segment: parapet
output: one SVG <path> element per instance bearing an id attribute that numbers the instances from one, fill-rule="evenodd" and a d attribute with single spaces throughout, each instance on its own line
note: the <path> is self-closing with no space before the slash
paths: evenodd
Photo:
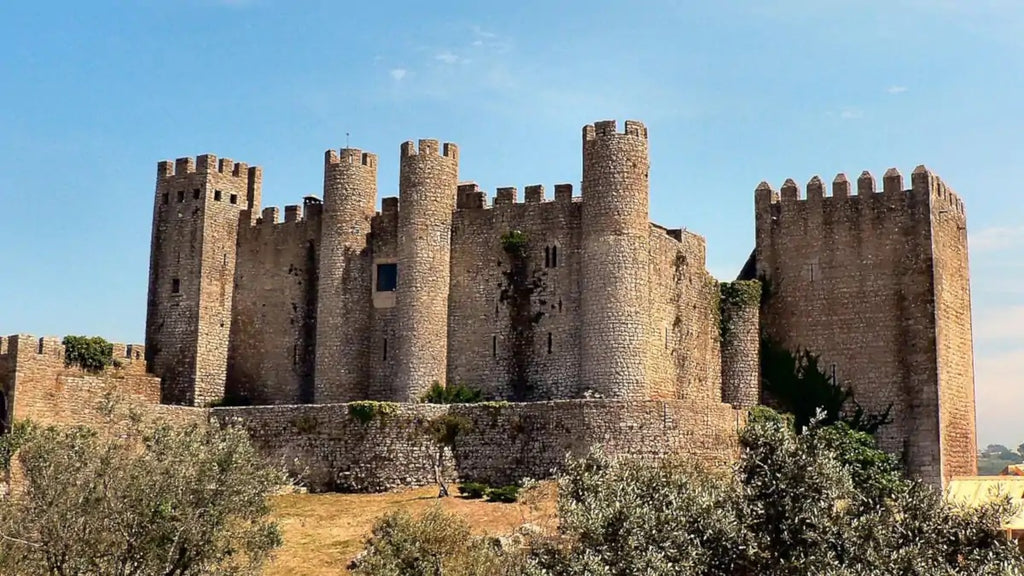
<path id="1" fill-rule="evenodd" d="M 890 168 L 884 174 L 882 180 L 882 191 L 878 191 L 875 177 L 868 171 L 863 171 L 857 180 L 857 195 L 851 197 L 851 184 L 845 173 L 839 173 L 832 182 L 831 196 L 827 195 L 824 183 L 819 176 L 815 176 L 807 183 L 805 196 L 793 179 L 786 179 L 778 194 L 768 182 L 763 182 L 755 189 L 755 199 L 756 211 L 760 213 L 770 210 L 773 205 L 779 205 L 784 214 L 788 206 L 803 203 L 810 205 L 820 204 L 825 201 L 849 201 L 853 198 L 886 198 L 895 199 L 908 197 L 915 200 L 930 200 L 934 206 L 938 202 L 945 203 L 949 210 L 961 216 L 965 214 L 964 203 L 941 179 L 921 164 L 914 170 L 911 177 L 911 188 L 905 188 L 904 177 L 898 169 Z"/>
<path id="2" fill-rule="evenodd" d="M 401 158 L 405 158 L 413 156 L 442 156 L 450 158 L 454 160 L 458 160 L 458 148 L 454 143 L 446 142 L 441 146 L 438 140 L 434 139 L 422 139 L 418 141 L 418 150 L 413 141 L 406 141 L 401 146 Z"/>
<path id="3" fill-rule="evenodd" d="M 393 215 L 397 216 L 399 209 L 399 197 L 386 197 L 381 200 L 382 207 L 381 213 L 385 215 Z"/>
<path id="4" fill-rule="evenodd" d="M 510 205 L 517 203 L 518 195 L 518 191 L 516 187 L 500 187 L 496 189 L 496 195 L 494 201 L 494 207 Z"/>
<path id="5" fill-rule="evenodd" d="M 648 133 L 647 129 L 643 123 L 635 120 L 627 120 L 624 124 L 624 130 L 621 134 L 617 130 L 617 122 L 614 120 L 597 121 L 596 123 L 584 126 L 583 131 L 583 141 L 593 140 L 597 138 L 612 137 L 623 135 L 638 137 L 646 140 L 648 137 Z"/>
<path id="6" fill-rule="evenodd" d="M 168 178 L 174 176 L 180 176 L 192 173 L 200 174 L 217 173 L 227 176 L 245 179 L 254 179 L 261 174 L 261 169 L 257 166 L 249 167 L 247 163 L 241 162 L 236 163 L 229 158 L 218 159 L 214 154 L 204 154 L 194 158 L 190 157 L 177 158 L 174 162 L 164 160 L 158 163 L 158 178 Z"/>
<path id="7" fill-rule="evenodd" d="M 260 228 L 266 226 L 272 227 L 281 224 L 301 223 L 318 219 L 322 216 L 323 206 L 322 201 L 318 196 L 308 195 L 303 198 L 303 205 L 285 205 L 284 210 L 284 222 L 280 222 L 281 209 L 277 207 L 266 207 L 262 209 L 261 216 L 255 221 L 255 227 Z"/>
<path id="8" fill-rule="evenodd" d="M 0 356 L 8 356 L 14 354 L 19 362 L 34 359 L 40 359 L 63 362 L 65 351 L 62 337 L 36 337 L 31 335 L 19 334 L 0 338 Z M 145 355 L 145 346 L 140 344 L 112 343 L 112 356 L 115 361 L 122 364 L 144 363 Z"/>
<path id="9" fill-rule="evenodd" d="M 338 151 L 332 149 L 325 151 L 325 166 L 333 164 L 339 164 L 343 162 L 350 164 L 359 164 L 371 168 L 376 168 L 378 159 L 377 155 L 354 148 L 343 148 Z"/>
<path id="10" fill-rule="evenodd" d="M 496 189 L 496 194 L 493 202 L 493 206 L 507 206 L 519 204 L 518 187 L 500 187 Z M 545 195 L 545 186 L 540 184 L 524 186 L 525 204 L 547 204 L 551 203 Z M 563 183 L 554 185 L 554 203 L 568 204 L 573 202 L 573 184 Z"/>
<path id="11" fill-rule="evenodd" d="M 486 193 L 480 189 L 477 183 L 473 182 L 461 183 L 457 186 L 457 192 L 456 209 L 482 209 L 487 207 L 487 200 Z"/>

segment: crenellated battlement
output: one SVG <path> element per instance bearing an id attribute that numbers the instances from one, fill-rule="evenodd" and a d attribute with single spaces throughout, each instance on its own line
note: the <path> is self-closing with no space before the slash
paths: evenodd
<path id="1" fill-rule="evenodd" d="M 856 195 L 851 195 L 851 184 L 846 174 L 840 173 L 833 179 L 830 196 L 822 179 L 816 175 L 807 184 L 804 192 L 793 179 L 786 179 L 778 192 L 767 182 L 761 182 L 755 190 L 755 206 L 758 213 L 781 209 L 781 213 L 786 213 L 787 207 L 799 204 L 816 205 L 828 202 L 857 202 L 861 199 L 907 199 L 911 201 L 930 201 L 933 206 L 941 206 L 962 217 L 966 214 L 963 202 L 943 181 L 921 164 L 911 174 L 911 186 L 907 189 L 902 173 L 896 168 L 887 169 L 882 178 L 882 187 L 879 191 L 875 176 L 869 171 L 863 171 L 857 179 Z"/>
<path id="2" fill-rule="evenodd" d="M 252 228 L 262 229 L 270 227 L 303 223 L 321 218 L 323 210 L 322 201 L 317 196 L 310 195 L 303 198 L 303 204 L 287 205 L 283 208 L 284 220 L 280 220 L 282 209 L 278 207 L 264 207 L 259 217 L 257 217 Z"/>
<path id="3" fill-rule="evenodd" d="M 229 158 L 222 158 L 218 159 L 216 155 L 210 154 L 204 154 L 196 157 L 185 157 L 179 158 L 174 161 L 159 161 L 158 166 L 158 178 L 162 179 L 189 174 L 205 174 L 216 173 L 227 176 L 248 180 L 256 180 L 261 173 L 260 167 L 256 166 L 251 167 L 245 162 L 235 162 Z"/>
<path id="4" fill-rule="evenodd" d="M 624 124 L 624 129 L 622 133 L 618 132 L 616 120 L 606 120 L 587 125 L 583 129 L 583 140 L 588 141 L 600 138 L 609 138 L 623 136 L 629 136 L 638 137 L 645 140 L 649 137 L 647 129 L 643 123 L 635 120 L 626 120 Z"/>
<path id="5" fill-rule="evenodd" d="M 343 148 L 337 151 L 330 149 L 325 152 L 325 166 L 344 163 L 353 164 L 359 164 L 371 168 L 376 168 L 378 161 L 377 155 L 354 148 Z"/>
<path id="6" fill-rule="evenodd" d="M 414 156 L 443 156 L 454 160 L 458 160 L 458 148 L 456 144 L 448 142 L 444 143 L 443 148 L 437 139 L 419 139 L 418 146 L 412 141 L 407 141 L 401 144 L 401 158 L 406 158 Z"/>
<path id="7" fill-rule="evenodd" d="M 18 362 L 42 360 L 62 363 L 65 355 L 65 350 L 62 337 L 37 337 L 25 334 L 17 334 L 0 337 L 0 358 L 7 359 L 13 359 Z M 145 346 L 140 344 L 131 344 L 112 342 L 112 358 L 119 364 L 123 366 L 133 364 L 145 365 Z"/>

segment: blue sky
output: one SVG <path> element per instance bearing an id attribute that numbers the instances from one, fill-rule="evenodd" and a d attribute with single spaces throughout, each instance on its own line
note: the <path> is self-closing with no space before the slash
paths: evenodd
<path id="1" fill-rule="evenodd" d="M 969 211 L 974 302 L 979 442 L 1020 443 L 1024 434 L 1024 213 L 1019 166 L 1024 155 L 1024 5 L 1016 0 L 813 0 L 682 2 L 663 1 L 367 2 L 256 0 L 93 0 L 86 2 L 4 2 L 0 15 L 0 333 L 96 333 L 121 342 L 143 340 L 152 194 L 157 160 L 208 152 L 264 166 L 264 205 L 284 205 L 321 190 L 323 150 L 350 144 L 380 154 L 380 194 L 397 193 L 398 146 L 403 140 L 430 137 L 457 142 L 461 151 L 460 175 L 491 191 L 500 186 L 580 181 L 580 127 L 594 120 L 636 118 L 648 123 L 652 149 L 652 219 L 707 235 L 709 269 L 721 278 L 734 276 L 753 246 L 752 192 L 761 179 L 774 183 L 871 170 L 879 177 L 891 165 L 908 172 L 924 162 L 962 194 Z"/>

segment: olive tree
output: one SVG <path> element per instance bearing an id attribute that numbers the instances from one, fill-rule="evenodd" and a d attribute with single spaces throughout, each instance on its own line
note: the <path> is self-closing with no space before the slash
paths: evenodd
<path id="1" fill-rule="evenodd" d="M 0 502 L 0 573 L 12 575 L 164 575 L 169 576 L 257 574 L 281 539 L 276 523 L 270 520 L 267 495 L 285 481 L 284 474 L 267 466 L 242 430 L 199 425 L 179 426 L 133 420 L 122 426 L 100 431 L 83 427 L 65 428 L 24 426 L 1 441 L 20 444 L 2 451 L 14 454 L 10 463 L 24 476 L 10 497 Z"/>

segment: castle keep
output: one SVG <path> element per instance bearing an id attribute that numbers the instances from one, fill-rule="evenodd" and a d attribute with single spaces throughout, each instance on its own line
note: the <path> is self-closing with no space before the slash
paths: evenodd
<path id="1" fill-rule="evenodd" d="M 655 458 L 676 452 L 725 463 L 734 453 L 744 410 L 762 401 L 758 349 L 762 334 L 790 348 L 817 352 L 864 407 L 878 411 L 892 404 L 893 422 L 879 434 L 884 447 L 902 455 L 912 472 L 935 483 L 975 471 L 973 370 L 965 214 L 961 200 L 923 166 L 913 172 L 909 190 L 895 169 L 884 174 L 881 192 L 868 172 L 858 178 L 856 194 L 843 174 L 835 179 L 830 196 L 818 176 L 808 183 L 805 196 L 791 179 L 777 192 L 765 183 L 755 190 L 756 248 L 739 278 L 764 281 L 764 299 L 727 300 L 705 268 L 705 241 L 698 234 L 653 224 L 649 218 L 648 128 L 638 122 L 603 121 L 584 127 L 582 135 L 583 180 L 578 195 L 571 184 L 517 188 L 498 188 L 494 197 L 460 178 L 458 146 L 427 139 L 400 145 L 399 197 L 382 197 L 378 211 L 377 155 L 350 148 L 325 153 L 323 193 L 283 209 L 261 207 L 261 169 L 210 155 L 158 163 L 153 218 L 145 347 L 124 347 L 159 380 L 137 367 L 138 397 L 152 405 L 158 395 L 165 414 L 240 422 L 268 455 L 296 457 L 319 472 L 321 485 L 372 490 L 432 480 L 430 440 L 415 433 L 415 423 L 438 413 L 457 412 L 475 424 L 453 448 L 457 476 L 500 482 L 551 474 L 565 455 L 600 443 L 612 452 Z M 14 417 L 64 421 L 35 401 L 20 404 L 17 398 L 41 387 L 60 399 L 76 374 L 59 376 L 59 344 L 38 345 L 21 335 L 0 344 L 0 380 Z M 498 403 L 444 407 L 418 403 L 433 383 L 469 385 Z M 368 423 L 353 420 L 345 404 L 367 400 L 401 403 L 386 417 Z M 245 407 L 206 408 L 224 401 Z"/>

